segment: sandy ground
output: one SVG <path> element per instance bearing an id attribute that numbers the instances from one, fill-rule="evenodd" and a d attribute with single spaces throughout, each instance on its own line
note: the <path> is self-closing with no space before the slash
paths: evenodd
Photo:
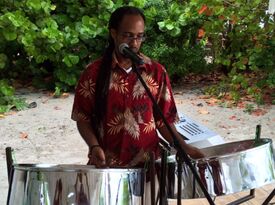
<path id="1" fill-rule="evenodd" d="M 19 95 L 26 99 L 28 103 L 37 102 L 37 107 L 14 113 L 0 118 L 0 178 L 0 204 L 6 204 L 8 185 L 5 151 L 5 147 L 12 147 L 15 151 L 16 163 L 39 163 L 62 164 L 86 164 L 87 147 L 79 135 L 74 122 L 70 118 L 71 109 L 73 100 L 73 94 L 69 94 L 67 98 L 54 98 L 43 92 L 30 93 L 29 91 L 21 91 Z M 262 108 L 267 112 L 263 115 L 257 116 L 245 113 L 243 109 L 237 108 L 224 108 L 206 103 L 206 100 L 200 97 L 200 92 L 195 89 L 174 89 L 174 95 L 178 109 L 181 112 L 219 134 L 227 142 L 235 141 L 254 138 L 255 134 L 255 128 L 257 124 L 262 124 L 262 137 L 272 138 L 275 142 L 275 105 Z"/>

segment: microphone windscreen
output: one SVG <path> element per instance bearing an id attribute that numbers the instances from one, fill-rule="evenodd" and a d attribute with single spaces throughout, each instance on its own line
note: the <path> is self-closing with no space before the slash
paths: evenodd
<path id="1" fill-rule="evenodd" d="M 124 50 L 125 48 L 129 48 L 128 44 L 124 43 L 123 43 L 119 45 L 119 52 L 124 55 Z"/>

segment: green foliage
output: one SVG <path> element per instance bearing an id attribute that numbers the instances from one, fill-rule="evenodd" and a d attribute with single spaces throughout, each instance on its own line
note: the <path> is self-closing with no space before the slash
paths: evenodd
<path id="1" fill-rule="evenodd" d="M 1 72 L 0 77 L 8 79 L 19 79 L 27 80 L 32 79 L 33 84 L 40 87 L 44 87 L 61 91 L 67 91 L 75 86 L 81 72 L 88 63 L 101 55 L 107 42 L 108 33 L 107 26 L 110 15 L 116 8 L 122 5 L 133 5 L 144 9 L 147 19 L 148 43 L 144 46 L 143 51 L 167 66 L 171 75 L 181 75 L 189 72 L 192 70 L 199 71 L 205 68 L 204 52 L 203 44 L 196 42 L 197 29 L 201 23 L 197 22 L 198 15 L 192 16 L 188 8 L 188 4 L 184 3 L 169 1 L 138 0 L 126 1 L 113 1 L 109 0 L 99 1 L 78 1 L 66 0 L 61 2 L 52 0 L 35 0 L 15 1 L 5 0 L 0 3 L 1 7 L 0 12 L 0 66 Z M 173 61 L 170 56 L 178 56 Z M 44 80 L 48 78 L 51 76 L 51 82 Z M 50 87 L 47 83 L 51 83 Z"/>
<path id="2" fill-rule="evenodd" d="M 246 106 L 244 112 L 247 112 L 245 113 L 251 114 L 253 111 L 255 109 L 253 104 L 246 104 Z"/>
<path id="3" fill-rule="evenodd" d="M 211 45 L 211 54 L 214 58 L 214 62 L 213 66 L 223 71 L 229 78 L 229 83 L 231 94 L 236 101 L 240 99 L 240 97 L 244 92 L 253 96 L 258 103 L 262 103 L 262 89 L 274 89 L 274 85 L 275 77 L 274 73 L 275 61 L 275 54 L 274 15 L 268 14 L 266 11 L 268 7 L 268 0 L 260 1 L 253 1 L 237 0 L 232 1 L 206 0 L 196 0 L 198 11 L 205 19 L 202 27 L 205 31 L 204 40 L 208 41 Z M 259 77 L 252 80 L 246 77 L 246 74 L 257 73 Z"/>
<path id="4" fill-rule="evenodd" d="M 7 112 L 13 108 L 14 108 L 17 110 L 23 110 L 27 105 L 24 100 L 25 99 L 21 99 L 14 97 L 14 88 L 8 84 L 7 80 L 0 80 L 0 113 L 4 113 Z"/>
<path id="5" fill-rule="evenodd" d="M 25 0 L 21 1 L 1 0 L 0 8 L 0 79 L 16 79 L 31 80 L 34 85 L 55 90 L 56 95 L 74 88 L 81 72 L 87 64 L 100 56 L 106 45 L 108 36 L 107 24 L 111 13 L 117 8 L 123 5 L 134 5 L 143 9 L 147 18 L 146 31 L 148 38 L 147 42 L 143 45 L 142 50 L 145 54 L 159 61 L 166 66 L 171 77 L 180 77 L 190 72 L 197 73 L 206 72 L 216 68 L 221 69 L 229 75 L 228 86 L 237 100 L 240 93 L 239 88 L 246 89 L 248 93 L 252 93 L 258 101 L 261 101 L 260 90 L 266 88 L 275 88 L 275 80 L 274 61 L 275 57 L 274 18 L 265 12 L 267 8 L 267 0 L 261 1 L 254 1 L 234 0 L 230 1 L 208 0 L 168 1 L 156 0 L 94 0 L 80 1 L 66 0 L 62 1 L 50 0 Z M 252 86 L 244 74 L 248 72 L 258 72 L 265 74 Z M 212 55 L 214 62 L 206 64 L 205 55 Z M 5 82 L 5 89 L 10 89 L 9 83 Z M 6 92 L 1 95 L 8 96 Z M 203 31 L 202 35 L 199 31 Z"/>
<path id="6" fill-rule="evenodd" d="M 3 96 L 12 96 L 14 93 L 14 88 L 8 84 L 7 80 L 0 80 L 0 94 L 1 98 Z"/>
<path id="7" fill-rule="evenodd" d="M 66 90 L 72 88 L 76 83 L 79 75 L 85 64 L 92 60 L 91 58 L 99 55 L 103 48 L 106 37 L 107 31 L 105 27 L 110 14 L 115 8 L 114 4 L 110 1 L 93 2 L 91 1 L 85 2 L 63 1 L 63 2 L 47 0 L 30 0 L 17 2 L 13 1 L 5 0 L 2 4 L 6 6 L 1 7 L 0 26 L 0 41 L 4 43 L 0 48 L 0 67 L 5 73 L 1 77 L 25 78 L 26 79 L 32 78 L 35 83 L 40 80 L 49 75 L 54 77 L 53 82 L 58 85 L 62 84 L 62 89 Z M 97 40 L 93 41 L 94 37 L 103 41 L 97 45 Z"/>
<path id="8" fill-rule="evenodd" d="M 203 41 L 197 42 L 197 32 L 201 25 L 200 18 L 196 13 L 193 15 L 190 10 L 190 6 L 188 2 L 163 1 L 156 0 L 154 1 L 147 1 L 144 8 L 147 19 L 147 33 L 148 39 L 142 49 L 145 54 L 150 54 L 150 57 L 156 59 L 166 66 L 170 75 L 179 77 L 191 72 L 198 73 L 206 70 L 207 67 L 205 59 L 205 50 Z"/>

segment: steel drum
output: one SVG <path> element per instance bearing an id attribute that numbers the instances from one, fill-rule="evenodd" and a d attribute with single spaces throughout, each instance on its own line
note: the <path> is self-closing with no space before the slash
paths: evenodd
<path id="1" fill-rule="evenodd" d="M 194 160 L 192 162 L 200 177 L 200 178 L 211 196 L 219 196 L 256 188 L 273 182 L 275 179 L 274 153 L 272 146 L 272 139 L 262 138 L 257 143 L 253 140 L 246 140 L 222 144 L 202 149 L 206 156 L 204 159 Z M 181 194 L 182 198 L 196 198 L 205 197 L 201 189 L 195 179 L 190 169 L 186 164 L 183 165 L 182 182 L 182 187 Z M 168 157 L 167 184 L 168 198 L 177 198 L 178 189 L 177 188 L 177 168 L 174 155 Z"/>
<path id="2" fill-rule="evenodd" d="M 144 192 L 145 180 L 145 172 L 141 169 L 97 169 L 93 166 L 71 165 L 56 165 L 34 164 L 18 164 L 14 166 L 14 172 L 8 200 L 8 205 L 96 205 L 135 205 L 144 204 L 144 200 L 145 196 Z"/>

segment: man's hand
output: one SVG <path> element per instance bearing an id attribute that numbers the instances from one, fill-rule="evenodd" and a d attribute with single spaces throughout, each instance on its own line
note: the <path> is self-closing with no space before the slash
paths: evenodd
<path id="1" fill-rule="evenodd" d="M 189 146 L 185 146 L 185 150 L 186 152 L 191 158 L 196 159 L 202 158 L 206 156 L 201 152 L 201 150 L 193 146 L 187 145 Z"/>
<path id="2" fill-rule="evenodd" d="M 98 168 L 103 168 L 107 166 L 106 163 L 105 154 L 103 150 L 100 146 L 98 146 L 94 147 L 91 151 L 88 156 L 89 156 L 89 160 L 87 164 L 90 165 L 94 165 Z"/>
<path id="3" fill-rule="evenodd" d="M 201 150 L 191 145 L 187 144 L 179 133 L 178 133 L 174 124 L 170 124 L 170 126 L 181 147 L 186 153 L 187 154 L 192 158 L 197 159 L 202 158 L 205 156 L 201 151 Z M 171 134 L 166 127 L 167 126 L 162 126 L 164 127 L 159 128 L 159 131 L 164 138 L 171 143 L 173 140 L 173 136 L 172 138 Z"/>

